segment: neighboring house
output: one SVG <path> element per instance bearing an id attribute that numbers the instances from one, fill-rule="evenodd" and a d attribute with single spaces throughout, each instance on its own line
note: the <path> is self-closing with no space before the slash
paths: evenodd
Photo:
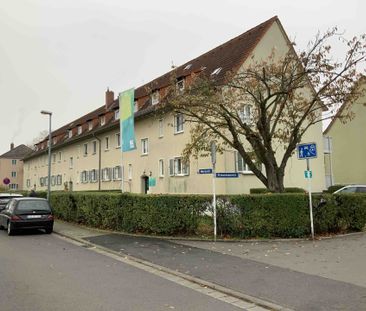
<path id="1" fill-rule="evenodd" d="M 325 144 L 325 154 L 326 186 L 338 184 L 342 185 L 351 184 L 366 184 L 366 167 L 365 163 L 366 145 L 366 77 L 363 77 L 358 83 L 356 87 L 364 91 L 363 95 L 354 102 L 347 102 L 342 105 L 335 116 L 332 121 L 323 133 Z M 354 116 L 352 120 L 344 123 L 341 118 L 342 114 L 349 109 Z M 349 107 L 346 105 L 352 105 Z"/>
<path id="2" fill-rule="evenodd" d="M 135 129 L 137 149 L 121 154 L 120 145 L 118 100 L 114 100 L 114 93 L 107 89 L 105 105 L 90 113 L 52 132 L 52 175 L 51 179 L 52 189 L 95 190 L 99 189 L 99 162 L 100 164 L 100 189 L 122 189 L 127 192 L 142 193 L 212 193 L 212 177 L 208 175 L 201 175 L 197 173 L 200 168 L 209 168 L 211 165 L 209 157 L 192 159 L 188 165 L 182 162 L 181 153 L 190 136 L 190 125 L 184 122 L 184 116 L 167 112 L 163 114 L 158 112 L 159 105 L 164 99 L 170 85 L 173 71 L 177 81 L 177 87 L 182 89 L 191 83 L 194 76 L 202 72 L 222 80 L 227 72 L 240 69 L 247 65 L 251 60 L 265 58 L 270 55 L 274 47 L 279 51 L 286 52 L 291 45 L 278 18 L 274 17 L 237 37 L 151 81 L 135 90 Z M 216 183 L 217 194 L 248 193 L 252 187 L 264 187 L 234 150 L 228 150 L 217 157 L 216 172 L 240 172 L 239 178 L 231 179 L 218 179 Z M 38 189 L 47 189 L 47 138 L 36 145 L 37 151 L 25 159 L 25 174 L 31 185 L 36 184 Z M 286 171 L 285 186 L 307 188 L 304 177 L 306 162 L 297 160 L 296 155 L 289 160 Z M 320 157 L 311 161 L 313 173 L 313 190 L 320 191 L 324 189 L 324 159 Z M 318 153 L 323 154 L 322 143 L 322 130 L 320 124 L 311 127 L 304 137 L 304 142 L 314 142 L 318 143 Z"/>
<path id="3" fill-rule="evenodd" d="M 7 187 L 11 190 L 22 190 L 24 182 L 23 181 L 23 158 L 31 153 L 32 149 L 24 145 L 20 145 L 16 147 L 11 143 L 9 151 L 1 155 L 0 156 L 0 182 L 3 187 Z M 7 185 L 4 185 L 4 179 L 7 179 L 11 182 Z"/>

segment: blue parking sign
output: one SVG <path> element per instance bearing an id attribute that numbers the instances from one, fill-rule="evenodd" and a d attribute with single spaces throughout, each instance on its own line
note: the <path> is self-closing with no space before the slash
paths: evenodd
<path id="1" fill-rule="evenodd" d="M 316 158 L 317 156 L 317 150 L 316 143 L 307 143 L 305 144 L 299 144 L 297 147 L 298 159 L 303 159 Z"/>

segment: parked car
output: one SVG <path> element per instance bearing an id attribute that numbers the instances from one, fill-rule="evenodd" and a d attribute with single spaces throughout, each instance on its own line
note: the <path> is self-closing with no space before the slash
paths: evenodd
<path id="1" fill-rule="evenodd" d="M 0 193 L 0 211 L 1 211 L 5 208 L 7 204 L 10 200 L 11 199 L 15 197 L 22 197 L 22 195 L 21 194 L 9 193 Z"/>
<path id="2" fill-rule="evenodd" d="M 366 193 L 366 185 L 348 185 L 346 186 L 341 188 L 334 192 L 332 193 L 335 194 L 354 193 Z"/>
<path id="3" fill-rule="evenodd" d="M 50 234 L 53 230 L 54 218 L 50 205 L 46 199 L 27 197 L 20 197 L 18 198 L 12 198 L 8 203 L 5 209 L 0 212 L 0 228 L 7 228 L 8 235 L 12 235 L 16 230 L 25 229 L 44 229 L 46 233 Z"/>

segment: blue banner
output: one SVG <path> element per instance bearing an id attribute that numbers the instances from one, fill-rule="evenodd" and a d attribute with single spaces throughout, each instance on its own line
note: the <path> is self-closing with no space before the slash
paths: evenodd
<path id="1" fill-rule="evenodd" d="M 134 89 L 129 89 L 119 94 L 119 107 L 120 115 L 121 147 L 123 152 L 130 151 L 136 149 L 136 143 L 134 127 Z"/>

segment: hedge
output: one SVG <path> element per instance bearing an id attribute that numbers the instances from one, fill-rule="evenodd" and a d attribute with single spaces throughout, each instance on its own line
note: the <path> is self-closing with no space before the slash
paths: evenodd
<path id="1" fill-rule="evenodd" d="M 306 191 L 304 189 L 295 187 L 288 187 L 284 189 L 284 193 L 305 193 Z M 261 194 L 272 193 L 266 188 L 251 188 L 250 190 L 250 194 Z"/>
<path id="2" fill-rule="evenodd" d="M 199 229 L 203 222 L 207 230 L 207 219 L 211 214 L 211 196 L 205 195 L 146 195 L 111 193 L 73 192 L 57 192 L 51 194 L 51 204 L 56 217 L 68 221 L 75 222 L 89 226 L 126 232 L 162 235 L 195 235 L 200 234 Z M 306 237 L 310 235 L 310 226 L 308 200 L 308 196 L 304 194 L 289 193 L 285 194 L 244 195 L 218 196 L 217 203 L 218 235 L 240 238 Z M 342 195 L 333 195 L 313 196 L 314 225 L 316 234 L 323 234 L 364 230 L 366 222 L 366 194 L 344 194 Z"/>

